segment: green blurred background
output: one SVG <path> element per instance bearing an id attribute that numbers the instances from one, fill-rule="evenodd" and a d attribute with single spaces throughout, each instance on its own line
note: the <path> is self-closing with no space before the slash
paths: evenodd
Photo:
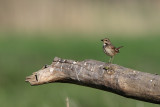
<path id="1" fill-rule="evenodd" d="M 68 96 L 71 107 L 158 107 L 158 105 L 125 98 L 115 94 L 91 88 L 70 84 L 55 83 L 38 86 L 31 86 L 24 81 L 25 77 L 38 70 L 45 64 L 51 64 L 55 56 L 68 59 L 80 60 L 89 59 L 93 59 L 106 62 L 109 58 L 103 53 L 101 39 L 107 37 L 109 37 L 115 46 L 124 46 L 121 51 L 115 58 L 113 63 L 115 63 L 123 66 L 141 71 L 160 74 L 159 72 L 160 50 L 159 48 L 160 44 L 160 11 L 160 1 L 158 0 L 150 1 L 152 0 L 121 0 L 123 1 L 115 0 L 80 0 L 82 1 L 74 0 L 33 0 L 35 1 L 27 0 L 1 0 L 0 3 L 0 106 L 3 107 L 66 107 L 66 103 L 65 101 Z"/>

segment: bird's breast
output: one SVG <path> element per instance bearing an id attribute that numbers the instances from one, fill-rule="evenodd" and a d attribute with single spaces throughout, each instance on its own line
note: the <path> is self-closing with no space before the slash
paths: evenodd
<path id="1" fill-rule="evenodd" d="M 104 51 L 108 56 L 114 56 L 115 54 L 114 50 L 108 47 L 106 47 L 105 46 Z"/>

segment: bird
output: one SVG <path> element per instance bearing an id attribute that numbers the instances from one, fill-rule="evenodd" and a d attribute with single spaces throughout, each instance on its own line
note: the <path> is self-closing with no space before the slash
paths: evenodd
<path id="1" fill-rule="evenodd" d="M 122 46 L 121 46 L 117 48 L 114 46 L 112 44 L 109 38 L 105 38 L 101 40 L 103 43 L 103 49 L 105 54 L 109 56 L 110 56 L 109 63 L 112 63 L 114 56 L 118 53 L 119 53 L 120 48 L 124 47 Z"/>

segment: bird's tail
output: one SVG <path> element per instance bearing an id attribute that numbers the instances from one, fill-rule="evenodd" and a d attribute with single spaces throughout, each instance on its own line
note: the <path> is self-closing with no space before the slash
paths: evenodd
<path id="1" fill-rule="evenodd" d="M 121 46 L 115 49 L 117 49 L 118 50 L 123 47 L 125 46 Z"/>
<path id="2" fill-rule="evenodd" d="M 119 47 L 114 50 L 118 51 L 116 52 L 119 53 L 120 48 L 124 47 L 122 46 Z"/>

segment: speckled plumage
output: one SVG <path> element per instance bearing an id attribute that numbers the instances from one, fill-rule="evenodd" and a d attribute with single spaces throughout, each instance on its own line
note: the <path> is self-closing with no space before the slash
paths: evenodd
<path id="1" fill-rule="evenodd" d="M 119 54 L 119 49 L 123 47 L 124 46 L 121 46 L 117 48 L 112 45 L 111 41 L 107 38 L 100 40 L 103 41 L 103 49 L 105 54 L 111 57 L 110 61 L 108 62 L 111 62 L 111 60 L 118 52 Z"/>

